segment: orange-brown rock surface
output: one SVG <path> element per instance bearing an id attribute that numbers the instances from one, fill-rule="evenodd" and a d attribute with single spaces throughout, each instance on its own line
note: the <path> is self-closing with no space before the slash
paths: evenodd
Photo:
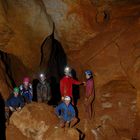
<path id="1" fill-rule="evenodd" d="M 99 139 L 108 139 L 110 140 L 111 134 L 116 135 L 116 138 L 121 139 L 130 139 L 137 136 L 140 140 L 140 127 L 139 123 L 140 117 L 140 43 L 140 2 L 136 0 L 132 1 L 127 0 L 122 2 L 120 1 L 105 1 L 101 0 L 97 1 L 91 0 L 39 0 L 41 1 L 33 0 L 0 0 L 0 50 L 9 54 L 8 55 L 11 60 L 11 69 L 15 82 L 19 84 L 19 80 L 23 78 L 25 74 L 33 76 L 40 70 L 41 52 L 41 45 L 45 39 L 47 37 L 51 35 L 53 31 L 53 22 L 54 24 L 54 36 L 62 45 L 66 53 L 68 59 L 68 63 L 76 70 L 78 78 L 84 79 L 84 70 L 89 69 L 94 71 L 96 98 L 94 104 L 95 115 L 90 126 L 83 118 L 84 114 L 82 104 L 84 93 L 84 88 L 80 88 L 81 94 L 81 98 L 78 103 L 79 115 L 81 122 L 78 127 L 86 136 L 88 134 L 89 140 L 92 135 L 94 140 L 95 137 L 92 130 L 99 126 L 104 122 L 109 122 L 104 125 L 109 125 L 107 130 L 101 129 L 101 133 L 110 134 Z M 5 99 L 10 89 L 9 88 L 4 75 L 6 75 L 5 71 L 2 66 L 0 69 L 1 74 L 0 81 L 1 85 L 0 90 Z M 45 57 L 45 62 L 47 62 L 50 54 L 51 45 L 49 43 L 44 51 Z M 117 132 L 117 135 L 114 131 L 114 128 Z M 44 64 L 45 68 L 48 65 Z"/>
<path id="2" fill-rule="evenodd" d="M 10 91 L 11 93 L 12 84 L 11 86 L 10 80 L 6 72 L 5 66 L 4 65 L 2 61 L 0 61 L 0 94 L 4 97 L 2 98 L 7 99 L 9 96 Z"/>
<path id="3" fill-rule="evenodd" d="M 3 51 L 14 55 L 20 59 L 24 65 L 32 70 L 38 67 L 40 60 L 41 54 L 40 49 L 41 45 L 45 38 L 49 36 L 52 32 L 52 22 L 49 16 L 46 12 L 46 10 L 42 2 L 38 2 L 37 0 L 33 0 L 29 1 L 28 0 L 24 1 L 16 0 L 11 1 L 9 0 L 1 0 L 0 3 L 0 26 L 1 37 L 0 42 L 0 49 Z"/>
<path id="4" fill-rule="evenodd" d="M 32 103 L 27 105 L 19 112 L 15 112 L 11 117 L 10 120 L 10 124 L 7 128 L 7 140 L 12 140 L 11 137 L 18 137 L 23 135 L 23 140 L 24 140 L 24 138 L 31 140 L 67 140 L 65 139 L 72 140 L 79 140 L 79 132 L 75 129 L 69 129 L 67 130 L 59 128 L 55 128 L 55 127 L 58 123 L 58 120 L 55 114 L 54 115 L 54 111 L 53 107 L 47 106 L 46 104 Z M 12 131 L 13 128 L 13 132 L 8 132 L 11 131 Z"/>

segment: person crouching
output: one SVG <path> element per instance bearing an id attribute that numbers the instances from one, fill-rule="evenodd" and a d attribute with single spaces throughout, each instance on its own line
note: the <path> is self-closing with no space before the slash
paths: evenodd
<path id="1" fill-rule="evenodd" d="M 59 126 L 62 128 L 65 127 L 73 127 L 78 121 L 78 120 L 75 115 L 75 111 L 74 108 L 71 103 L 71 98 L 69 96 L 65 96 L 63 102 L 57 106 L 55 110 L 56 114 L 60 120 Z"/>
<path id="2" fill-rule="evenodd" d="M 9 122 L 9 119 L 13 112 L 18 111 L 22 110 L 21 109 L 24 105 L 24 104 L 19 96 L 19 88 L 17 87 L 15 88 L 14 89 L 12 93 L 13 94 L 12 97 L 11 97 L 6 101 L 5 106 L 5 113 L 6 123 L 8 126 Z"/>
<path id="3" fill-rule="evenodd" d="M 19 88 L 17 87 L 15 87 L 13 91 L 13 96 L 9 99 L 6 101 L 6 107 L 8 107 L 11 112 L 18 111 L 22 110 L 21 109 L 24 105 L 24 104 L 19 96 Z"/>

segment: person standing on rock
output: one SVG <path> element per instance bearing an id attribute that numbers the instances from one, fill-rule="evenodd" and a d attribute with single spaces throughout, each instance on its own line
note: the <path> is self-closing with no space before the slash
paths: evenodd
<path id="1" fill-rule="evenodd" d="M 74 104 L 72 92 L 72 86 L 75 85 L 80 85 L 84 83 L 85 82 L 82 83 L 72 78 L 71 69 L 70 67 L 66 67 L 64 70 L 64 72 L 65 76 L 60 80 L 60 85 L 61 99 L 63 100 L 65 96 L 70 96 L 72 100 L 72 104 Z"/>
<path id="2" fill-rule="evenodd" d="M 65 127 L 73 127 L 78 121 L 78 120 L 75 116 L 75 112 L 74 108 L 70 102 L 71 102 L 71 98 L 69 96 L 65 96 L 63 102 L 57 106 L 55 110 L 56 114 L 60 120 L 59 126 L 62 128 Z"/>
<path id="3" fill-rule="evenodd" d="M 92 71 L 88 70 L 86 72 L 85 70 L 86 80 L 87 78 L 86 85 L 86 92 L 84 105 L 85 107 L 85 111 L 88 119 L 91 119 L 92 117 L 92 103 L 95 97 L 94 87 L 94 83 Z"/>
<path id="4" fill-rule="evenodd" d="M 31 103 L 32 101 L 33 96 L 32 85 L 30 82 L 30 81 L 29 77 L 25 77 L 23 80 L 23 84 L 21 86 L 20 84 L 19 90 L 20 88 L 20 93 L 23 98 L 25 103 Z"/>
<path id="5" fill-rule="evenodd" d="M 39 76 L 39 83 L 37 85 L 37 101 L 40 102 L 49 103 L 47 102 L 51 100 L 51 95 L 50 84 L 47 82 L 45 74 L 41 73 Z"/>

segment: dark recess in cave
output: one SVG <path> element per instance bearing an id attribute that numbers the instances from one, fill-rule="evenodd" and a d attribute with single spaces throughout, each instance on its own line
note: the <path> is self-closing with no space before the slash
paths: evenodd
<path id="1" fill-rule="evenodd" d="M 0 140 L 6 140 L 5 130 L 6 132 L 5 128 L 6 130 L 5 121 L 6 123 L 5 114 L 5 103 L 3 98 L 2 97 L 1 92 L 0 95 Z"/>
<path id="2" fill-rule="evenodd" d="M 60 42 L 54 38 L 54 34 L 52 34 L 52 35 L 46 38 L 43 42 L 41 46 L 41 57 L 40 66 L 43 70 L 42 71 L 46 73 L 47 79 L 50 83 L 51 87 L 52 99 L 50 102 L 50 104 L 57 105 L 59 102 L 61 98 L 60 93 L 59 83 L 61 78 L 63 77 L 64 73 L 64 69 L 67 64 L 67 58 L 62 46 Z M 51 40 L 51 50 L 48 62 L 44 65 L 45 60 L 44 56 L 45 56 L 44 48 L 47 47 L 47 42 L 50 42 L 47 40 Z M 34 98 L 32 99 L 36 101 L 36 88 L 38 81 L 39 80 L 35 79 L 33 80 Z M 46 68 L 43 68 L 44 66 Z M 43 67 L 42 66 L 43 64 Z"/>
<path id="3" fill-rule="evenodd" d="M 11 62 L 9 56 L 8 58 L 8 54 L 1 51 L 0 52 L 0 58 L 2 61 L 5 67 L 5 70 L 7 71 L 5 71 L 7 75 L 10 80 L 12 87 L 11 88 L 16 86 L 15 82 L 12 76 L 11 66 Z M 8 85 L 8 82 L 7 83 Z M 10 85 L 9 84 L 9 86 L 10 86 Z"/>
<path id="4" fill-rule="evenodd" d="M 49 79 L 51 84 L 52 94 L 52 104 L 58 104 L 58 102 L 59 102 L 61 98 L 60 93 L 59 83 L 61 78 L 63 77 L 64 73 L 64 69 L 67 64 L 67 57 L 60 42 L 54 38 L 54 34 L 51 35 L 52 41 L 52 47 L 49 60 L 48 62 L 48 66 L 46 67 L 48 67 L 47 72 L 50 77 Z"/>

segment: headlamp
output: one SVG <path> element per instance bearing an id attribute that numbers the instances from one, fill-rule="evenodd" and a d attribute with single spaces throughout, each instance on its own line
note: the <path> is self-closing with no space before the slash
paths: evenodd
<path id="1" fill-rule="evenodd" d="M 42 73 L 38 76 L 43 77 L 44 77 L 44 73 L 43 75 Z"/>
<path id="2" fill-rule="evenodd" d="M 70 68 L 69 67 L 65 67 L 65 71 L 70 71 Z"/>

